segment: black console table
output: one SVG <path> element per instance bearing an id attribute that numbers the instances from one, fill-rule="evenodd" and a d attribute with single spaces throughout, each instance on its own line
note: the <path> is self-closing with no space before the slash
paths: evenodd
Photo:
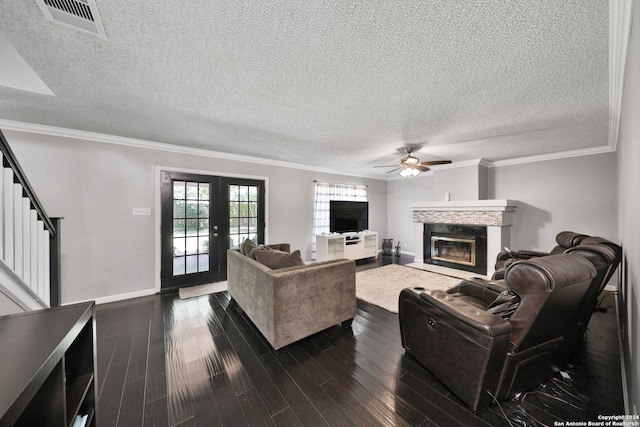
<path id="1" fill-rule="evenodd" d="M 72 305 L 0 317 L 0 426 L 51 426 L 72 427 L 77 419 L 80 425 L 95 426 L 96 378 L 96 349 L 94 303 L 82 303 Z"/>

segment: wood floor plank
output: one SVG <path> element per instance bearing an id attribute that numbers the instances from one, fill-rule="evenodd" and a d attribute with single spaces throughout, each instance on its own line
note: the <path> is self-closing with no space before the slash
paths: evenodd
<path id="1" fill-rule="evenodd" d="M 305 392 L 299 386 L 280 363 L 281 356 L 276 357 L 271 352 L 258 356 L 265 370 L 286 400 L 293 413 L 302 424 L 306 426 L 327 426 L 329 425 L 325 419 L 316 409 Z"/>
<path id="2" fill-rule="evenodd" d="M 534 394 L 527 394 L 524 403 L 508 400 L 473 413 L 464 404 L 401 347 L 398 315 L 358 300 L 356 316 L 350 330 L 336 326 L 275 352 L 225 291 L 219 293 L 181 301 L 175 292 L 100 305 L 96 310 L 98 385 L 98 426 L 128 425 L 185 427 L 265 425 L 290 426 L 510 426 L 504 415 L 523 407 L 530 416 L 547 425 L 569 420 L 596 420 L 600 413 L 620 414 L 624 413 L 616 325 L 616 311 L 610 296 L 604 302 L 611 308 L 593 314 L 584 344 L 568 370 L 578 391 L 591 399 L 585 410 L 565 404 L 550 407 Z M 358 263 L 357 270 L 379 267 L 383 262 L 407 262 L 391 257 L 380 257 L 374 264 Z"/>
<path id="3" fill-rule="evenodd" d="M 193 410 L 193 419 L 196 426 L 208 426 L 219 425 L 221 424 L 219 409 L 214 396 L 213 386 L 209 377 L 201 375 L 203 370 L 191 368 L 189 376 L 191 402 Z"/>
<path id="4" fill-rule="evenodd" d="M 242 408 L 244 415 L 247 420 L 248 425 L 253 426 L 273 426 L 275 424 L 269 412 L 265 406 L 262 397 L 255 388 L 253 388 L 237 396 Z"/>
<path id="5" fill-rule="evenodd" d="M 350 424 L 349 419 L 339 406 L 335 404 L 331 398 L 322 387 L 318 385 L 312 376 L 300 365 L 297 364 L 287 369 L 287 372 L 299 388 L 303 389 L 316 409 L 326 421 L 329 425 L 336 426 L 347 426 Z"/>
<path id="6" fill-rule="evenodd" d="M 395 399 L 394 387 L 395 377 L 383 371 L 370 367 L 358 360 L 361 356 L 353 349 L 336 347 L 313 355 L 318 361 L 336 373 L 333 377 L 346 388 L 357 392 L 356 394 L 373 414 L 390 425 L 418 425 L 424 421 L 426 417 L 419 410 L 408 404 L 402 399 Z"/>
<path id="7" fill-rule="evenodd" d="M 148 352 L 146 378 L 145 398 L 147 402 L 152 402 L 162 398 L 166 398 L 167 394 L 166 385 L 166 373 L 165 354 L 164 337 L 151 339 L 148 344 L 149 351 Z"/>
<path id="8" fill-rule="evenodd" d="M 133 426 L 139 426 L 143 424 L 144 410 L 144 401 L 145 379 L 141 378 L 134 381 L 125 383 L 123 391 L 123 396 L 127 396 L 127 398 L 122 400 L 119 411 L 118 421 L 117 425 L 122 427 Z"/>
<path id="9" fill-rule="evenodd" d="M 224 372 L 211 378 L 213 386 L 213 393 L 215 402 L 219 415 L 221 426 L 239 426 L 248 425 L 241 406 L 236 396 L 236 393 L 229 382 L 228 373 Z"/>
<path id="10" fill-rule="evenodd" d="M 272 419 L 276 426 L 281 427 L 304 427 L 303 425 L 290 407 L 287 408 L 274 416 L 273 415 Z"/>
<path id="11" fill-rule="evenodd" d="M 147 401 L 145 405 L 144 412 L 143 427 L 168 427 L 169 425 L 167 407 L 167 398 L 165 396 L 154 401 Z"/>
<path id="12" fill-rule="evenodd" d="M 248 345 L 243 343 L 234 347 L 239 359 L 251 380 L 253 386 L 249 391 L 254 390 L 250 393 L 257 393 L 266 409 L 270 416 L 277 414 L 288 407 L 288 404 L 269 375 L 258 360 L 257 356 L 252 352 Z"/>

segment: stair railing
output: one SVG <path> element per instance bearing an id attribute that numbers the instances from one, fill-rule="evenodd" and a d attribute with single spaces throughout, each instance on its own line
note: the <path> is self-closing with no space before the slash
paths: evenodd
<path id="1" fill-rule="evenodd" d="M 58 220 L 49 218 L 3 134 L 0 130 L 0 154 L 3 168 L 0 177 L 0 292 L 24 310 L 29 310 L 59 305 L 60 301 L 60 264 Z"/>

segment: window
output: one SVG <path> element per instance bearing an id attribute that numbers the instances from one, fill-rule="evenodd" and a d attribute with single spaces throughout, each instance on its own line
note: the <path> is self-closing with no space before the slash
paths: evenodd
<path id="1" fill-rule="evenodd" d="M 337 200 L 367 201 L 367 185 L 341 184 L 315 181 L 315 187 L 314 209 L 313 220 L 313 242 L 312 257 L 315 258 L 315 236 L 330 232 L 329 226 L 330 200 Z"/>

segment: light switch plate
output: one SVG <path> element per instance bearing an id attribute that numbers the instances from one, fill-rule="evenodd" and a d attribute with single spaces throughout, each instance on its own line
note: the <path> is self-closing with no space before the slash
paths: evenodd
<path id="1" fill-rule="evenodd" d="M 150 215 L 151 213 L 151 208 L 145 207 L 133 207 L 132 212 L 133 215 Z"/>

